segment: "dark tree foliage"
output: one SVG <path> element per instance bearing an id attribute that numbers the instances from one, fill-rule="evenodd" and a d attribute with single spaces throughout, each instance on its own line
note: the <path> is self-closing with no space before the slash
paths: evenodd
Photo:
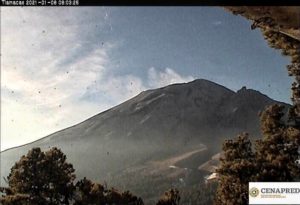
<path id="1" fill-rule="evenodd" d="M 0 199 L 1 204 L 6 205 L 30 205 L 32 204 L 32 200 L 31 200 L 29 195 L 19 194 L 16 194 L 12 195 L 8 195 L 3 198 Z"/>
<path id="2" fill-rule="evenodd" d="M 248 196 L 247 192 L 248 188 L 248 182 L 253 180 L 253 175 L 256 171 L 255 159 L 250 140 L 249 139 L 248 134 L 244 133 L 233 140 L 226 140 L 223 145 L 223 149 L 224 155 L 221 159 L 221 165 L 217 172 L 220 177 L 219 186 L 217 190 L 216 205 L 248 204 Z"/>
<path id="3" fill-rule="evenodd" d="M 115 189 L 114 188 L 108 189 L 104 186 L 100 184 L 95 183 L 85 178 L 76 183 L 76 194 L 75 201 L 74 205 L 105 205 L 103 204 L 112 205 L 143 205 L 143 203 L 142 199 L 135 196 L 131 193 L 128 191 L 126 191 L 122 193 Z"/>
<path id="4" fill-rule="evenodd" d="M 156 205 L 179 205 L 180 199 L 179 191 L 176 189 L 170 189 L 170 190 L 164 193 L 159 200 Z"/>
<path id="5" fill-rule="evenodd" d="M 252 181 L 261 181 L 278 182 L 295 181 L 299 180 L 300 174 L 300 168 L 296 161 L 299 159 L 299 146 L 300 134 L 299 130 L 294 127 L 289 125 L 283 120 L 284 114 L 284 107 L 280 105 L 273 105 L 266 108 L 266 110 L 260 114 L 261 126 L 261 130 L 263 135 L 262 139 L 256 141 L 256 151 L 252 152 L 251 144 L 247 134 L 243 134 L 234 140 L 227 140 L 223 145 L 223 152 L 224 156 L 221 160 L 221 166 L 217 171 L 219 175 L 219 184 L 217 192 L 216 201 L 217 205 L 241 204 L 242 205 L 248 203 L 248 183 Z"/>
<path id="6" fill-rule="evenodd" d="M 261 129 L 263 134 L 263 138 L 257 141 L 256 148 L 256 159 L 258 163 L 259 170 L 257 174 L 257 181 L 293 181 L 300 176 L 300 169 L 295 161 L 298 159 L 299 155 L 298 151 L 300 136 L 299 130 L 291 126 L 286 125 L 283 119 L 284 113 L 283 114 L 284 107 L 279 105 L 272 105 L 267 108 L 260 116 L 261 120 Z"/>
<path id="7" fill-rule="evenodd" d="M 73 182 L 75 178 L 73 166 L 66 162 L 66 157 L 58 148 L 53 148 L 46 152 L 42 152 L 40 148 L 34 148 L 28 152 L 26 156 L 22 156 L 20 160 L 11 168 L 11 172 L 8 177 L 8 183 L 12 193 L 0 198 L 4 203 L 13 199 L 20 198 L 24 201 L 28 201 L 34 205 L 54 205 L 63 204 L 68 205 L 74 189 Z M 31 196 L 27 198 L 23 196 Z"/>
<path id="8" fill-rule="evenodd" d="M 0 197 L 0 204 L 7 205 L 29 205 L 30 203 L 30 196 L 26 194 L 14 194 L 12 190 L 9 188 L 0 187 L 0 192 L 5 194 L 5 196 L 4 197 Z"/>
<path id="9" fill-rule="evenodd" d="M 291 88 L 292 92 L 291 100 L 293 104 L 288 113 L 287 120 L 284 120 L 284 107 L 279 105 L 273 105 L 268 107 L 260 114 L 262 138 L 256 142 L 256 150 L 254 158 L 256 169 L 250 174 L 248 179 L 243 182 L 245 187 L 249 181 L 275 181 L 279 182 L 292 181 L 300 181 L 300 168 L 299 164 L 300 158 L 300 85 L 300 41 L 278 30 L 284 27 L 271 16 L 258 18 L 255 15 L 255 8 L 241 9 L 237 7 L 232 9 L 238 13 L 255 21 L 251 27 L 253 29 L 259 27 L 270 46 L 276 49 L 280 49 L 283 55 L 287 55 L 291 57 L 291 64 L 287 66 L 288 72 L 290 76 L 294 77 L 294 81 Z M 238 156 L 231 157 L 226 156 L 227 143 L 226 141 L 223 150 L 225 153 L 225 162 L 223 158 L 219 171 L 220 179 L 217 196 L 216 204 L 246 204 L 249 202 L 244 200 L 227 203 L 226 198 L 237 199 L 239 194 L 243 194 L 248 196 L 248 189 L 241 190 L 239 183 L 233 180 L 226 180 L 241 174 L 245 171 L 241 169 L 237 172 L 228 169 L 226 164 L 230 164 L 240 157 Z M 268 12 L 262 12 L 261 15 L 268 15 Z M 241 150 L 234 149 L 239 153 Z"/>
<path id="10" fill-rule="evenodd" d="M 53 148 L 43 153 L 40 148 L 33 148 L 26 156 L 22 156 L 20 160 L 11 168 L 11 172 L 8 177 L 9 188 L 0 187 L 0 192 L 2 196 L 0 194 L 0 204 L 7 205 L 81 205 L 143 205 L 142 199 L 134 195 L 128 191 L 121 192 L 113 188 L 108 189 L 107 187 L 97 183 L 95 183 L 85 178 L 79 181 L 74 185 L 75 176 L 72 164 L 66 163 L 66 157 L 58 148 Z"/>
<path id="11" fill-rule="evenodd" d="M 281 49 L 283 55 L 287 55 L 291 57 L 291 64 L 287 65 L 287 68 L 289 76 L 294 77 L 294 81 L 291 87 L 292 92 L 292 96 L 291 99 L 293 103 L 293 107 L 289 110 L 289 120 L 292 126 L 297 129 L 299 130 L 300 128 L 300 41 L 292 38 L 282 33 L 277 32 L 269 30 L 270 29 L 263 28 L 262 30 L 265 38 L 268 42 L 270 46 L 277 49 Z"/>
<path id="12" fill-rule="evenodd" d="M 85 178 L 76 183 L 76 192 L 75 201 L 74 205 L 95 204 L 104 204 L 105 201 L 104 196 L 104 188 L 102 185 L 93 183 L 93 182 Z"/>
<path id="13" fill-rule="evenodd" d="M 120 192 L 116 189 L 112 188 L 108 190 L 107 189 L 106 196 L 106 204 L 113 205 L 113 204 L 118 205 L 142 205 L 144 204 L 141 198 L 139 198 L 135 196 L 131 193 L 129 191 L 121 192 Z"/>

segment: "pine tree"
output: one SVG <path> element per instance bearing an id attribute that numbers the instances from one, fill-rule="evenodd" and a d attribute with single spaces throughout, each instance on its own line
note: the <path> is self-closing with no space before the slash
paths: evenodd
<path id="1" fill-rule="evenodd" d="M 4 194 L 4 196 L 2 197 L 0 197 L 0 204 L 7 205 L 29 205 L 30 203 L 30 197 L 29 195 L 21 194 L 14 194 L 13 191 L 9 188 L 0 187 L 0 192 Z"/>
<path id="2" fill-rule="evenodd" d="M 260 116 L 261 120 L 261 127 L 263 138 L 257 141 L 256 148 L 256 157 L 258 164 L 259 170 L 256 177 L 258 181 L 276 181 L 280 182 L 289 181 L 294 181 L 296 177 L 300 176 L 300 170 L 296 162 L 299 156 L 298 151 L 299 131 L 291 126 L 287 125 L 283 119 L 284 113 L 284 106 L 278 105 L 272 105 L 267 108 Z"/>
<path id="3" fill-rule="evenodd" d="M 216 205 L 227 205 L 238 204 L 240 205 L 248 203 L 248 182 L 252 181 L 253 175 L 256 171 L 256 167 L 254 155 L 250 141 L 247 133 L 243 133 L 233 140 L 228 140 L 224 142 L 223 147 L 223 152 L 224 156 L 220 159 L 221 161 L 220 169 L 216 169 L 219 176 L 219 185 L 217 190 Z"/>
<path id="4" fill-rule="evenodd" d="M 170 189 L 170 190 L 165 192 L 160 198 L 156 205 L 179 205 L 180 199 L 179 191 L 176 189 Z"/>
<path id="5" fill-rule="evenodd" d="M 75 173 L 74 175 L 75 170 L 72 164 L 66 162 L 66 156 L 59 148 L 53 148 L 46 152 L 45 153 L 45 162 L 44 169 L 45 173 L 43 175 L 46 181 L 44 184 L 45 192 L 45 196 L 50 198 L 51 204 L 64 204 L 68 205 L 73 193 L 75 188 L 73 182 L 75 179 Z"/>
<path id="6" fill-rule="evenodd" d="M 85 178 L 76 183 L 76 188 L 75 201 L 74 205 L 80 205 L 99 204 L 105 204 L 105 199 L 104 192 L 105 190 L 103 186 L 99 184 L 93 183 L 92 181 Z"/>
<path id="7" fill-rule="evenodd" d="M 19 194 L 16 194 L 12 195 L 7 195 L 4 197 L 0 198 L 0 204 L 5 205 L 34 205 L 30 199 L 29 195 Z"/>
<path id="8" fill-rule="evenodd" d="M 108 189 L 104 186 L 100 184 L 92 182 L 92 181 L 85 178 L 76 183 L 76 188 L 75 201 L 74 205 L 101 205 L 105 204 L 110 205 L 143 205 L 143 202 L 141 198 L 135 196 L 131 193 L 129 191 L 121 192 L 114 188 Z"/>
<path id="9" fill-rule="evenodd" d="M 66 162 L 66 157 L 58 148 L 53 148 L 46 152 L 42 152 L 40 148 L 34 148 L 28 152 L 26 156 L 22 156 L 20 160 L 11 168 L 11 172 L 8 177 L 8 184 L 12 194 L 7 194 L 1 199 L 7 201 L 13 198 L 21 198 L 17 196 L 21 196 L 22 200 L 25 200 L 24 196 L 28 196 L 25 201 L 29 201 L 31 205 L 58 205 L 60 204 L 69 205 L 69 201 L 73 192 L 73 181 L 75 178 L 73 166 Z"/>
<path id="10" fill-rule="evenodd" d="M 282 24 L 272 17 L 269 12 L 263 12 L 264 9 L 271 9 L 267 7 L 262 8 L 242 7 L 233 7 L 229 9 L 250 19 L 254 20 L 252 29 L 259 27 L 263 33 L 264 37 L 272 48 L 281 49 L 283 55 L 291 56 L 291 64 L 287 66 L 288 72 L 290 76 L 294 77 L 295 81 L 292 85 L 292 95 L 291 99 L 293 104 L 288 113 L 288 121 L 284 121 L 284 107 L 279 105 L 274 105 L 269 107 L 260 115 L 261 119 L 261 128 L 263 136 L 262 139 L 257 141 L 256 145 L 255 162 L 257 169 L 249 176 L 248 181 L 243 181 L 245 186 L 250 181 L 296 181 L 300 179 L 300 167 L 298 163 L 300 160 L 299 152 L 300 148 L 300 43 L 299 39 L 294 38 L 278 30 L 289 24 Z M 236 176 L 238 172 L 233 172 L 226 168 L 225 164 L 231 164 L 230 157 L 225 155 L 225 159 L 223 159 L 219 171 L 221 176 L 217 198 L 217 204 L 247 204 L 248 202 L 244 200 L 240 201 L 234 201 L 234 197 L 238 198 L 241 189 L 239 188 L 241 184 L 234 184 L 232 177 Z M 233 154 L 232 162 L 240 157 Z M 225 143 L 225 150 L 232 149 Z M 262 12 L 258 15 L 260 8 Z M 242 173 L 244 170 L 240 170 Z"/>

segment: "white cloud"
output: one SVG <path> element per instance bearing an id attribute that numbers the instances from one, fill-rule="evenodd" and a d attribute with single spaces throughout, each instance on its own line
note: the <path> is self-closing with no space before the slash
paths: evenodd
<path id="1" fill-rule="evenodd" d="M 81 14 L 88 10 L 75 8 L 71 9 L 61 8 L 50 9 L 34 8 L 3 8 L 1 14 L 2 22 L 1 37 L 2 56 L 1 67 L 1 88 L 2 94 L 1 109 L 1 150 L 10 147 L 26 143 L 83 120 L 94 114 L 96 109 L 104 109 L 109 106 L 104 104 L 98 105 L 93 103 L 83 102 L 76 100 L 86 92 L 86 88 L 103 75 L 106 63 L 109 61 L 107 53 L 114 46 L 107 41 L 104 45 L 94 46 L 87 33 L 93 30 L 81 30 L 91 21 Z M 102 19 L 95 18 L 99 27 L 105 27 L 105 12 L 96 15 Z M 84 112 L 73 112 L 80 109 Z M 78 21 L 86 21 L 85 25 Z"/>
<path id="2" fill-rule="evenodd" d="M 94 24 L 103 29 L 112 29 L 108 13 L 105 9 L 102 13 L 97 10 L 81 8 L 46 8 L 2 8 L 2 23 L 1 44 L 2 50 L 1 73 L 1 89 L 2 93 L 1 110 L 1 150 L 33 141 L 56 131 L 80 122 L 96 114 L 120 103 L 138 94 L 143 90 L 165 86 L 174 83 L 179 83 L 193 80 L 192 76 L 182 76 L 170 68 L 160 71 L 154 68 L 149 69 L 148 76 L 140 77 L 133 74 L 121 75 L 110 72 L 108 68 L 112 66 L 109 54 L 117 45 L 110 42 L 100 43 L 104 41 L 94 36 L 95 31 Z M 86 12 L 94 12 L 94 15 L 86 15 Z"/>
<path id="3" fill-rule="evenodd" d="M 188 82 L 193 80 L 195 79 L 191 76 L 182 76 L 170 68 L 167 68 L 162 72 L 157 71 L 156 69 L 152 67 L 152 68 L 149 69 L 148 74 L 148 83 L 151 88 L 163 87 L 164 86 L 171 84 L 177 83 L 181 83 Z"/>
<path id="4" fill-rule="evenodd" d="M 117 102 L 121 102 L 133 97 L 139 93 L 146 89 L 146 88 L 141 79 L 133 75 L 126 75 L 124 76 L 119 76 L 109 77 L 107 82 L 102 85 L 100 89 L 110 95 L 113 99 L 112 101 Z"/>
<path id="5" fill-rule="evenodd" d="M 179 74 L 171 68 L 167 68 L 159 72 L 156 68 L 152 67 L 148 69 L 147 76 L 141 78 L 132 74 L 126 75 L 116 75 L 118 74 L 110 75 L 105 75 L 98 80 L 96 84 L 89 87 L 89 90 L 84 98 L 88 100 L 90 97 L 95 100 L 99 102 L 104 102 L 112 106 L 116 105 L 135 96 L 141 92 L 148 89 L 153 89 L 166 86 L 171 84 L 188 82 L 194 80 L 194 77 L 190 76 L 183 76 Z"/>

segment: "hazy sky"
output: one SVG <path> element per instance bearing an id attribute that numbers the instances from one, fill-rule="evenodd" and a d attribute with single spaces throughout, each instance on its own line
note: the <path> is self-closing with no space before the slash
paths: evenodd
<path id="1" fill-rule="evenodd" d="M 55 8 L 35 8 L 1 8 L 1 150 L 33 141 L 61 129 L 75 124 L 128 99 L 147 89 L 161 87 L 172 83 L 187 82 L 197 78 L 202 78 L 214 81 L 236 91 L 244 85 L 260 91 L 277 100 L 289 102 L 289 89 L 291 81 L 285 68 L 288 58 L 280 56 L 280 52 L 269 48 L 258 30 L 251 31 L 249 22 L 242 17 L 236 16 L 217 7 L 93 7 L 69 8 L 65 7 Z"/>

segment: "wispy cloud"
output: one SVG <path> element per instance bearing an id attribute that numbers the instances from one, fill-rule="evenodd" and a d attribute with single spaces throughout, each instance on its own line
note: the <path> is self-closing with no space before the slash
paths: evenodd
<path id="1" fill-rule="evenodd" d="M 80 107 L 77 99 L 86 92 L 86 88 L 103 75 L 106 65 L 109 61 L 108 52 L 113 46 L 111 42 L 99 43 L 90 35 L 96 33 L 94 25 L 101 29 L 106 27 L 106 12 L 98 12 L 91 20 L 89 15 L 82 15 L 94 10 L 58 8 L 54 9 L 28 8 L 2 8 L 2 32 L 1 47 L 2 51 L 1 74 L 1 88 L 2 94 L 1 149 L 21 144 L 36 139 L 66 126 L 84 119 L 94 113 L 96 109 L 104 109 L 108 106 L 85 102 L 80 102 Z M 78 109 L 84 110 L 79 117 Z M 87 26 L 92 22 L 94 26 Z"/>
<path id="2" fill-rule="evenodd" d="M 2 48 L 1 81 L 2 100 L 1 125 L 1 150 L 30 142 L 60 129 L 70 126 L 122 102 L 147 89 L 160 87 L 173 83 L 192 81 L 192 76 L 181 76 L 169 67 L 160 71 L 154 68 L 148 69 L 148 75 L 143 77 L 132 74 L 119 74 L 110 70 L 114 66 L 109 54 L 118 47 L 117 43 L 105 41 L 99 37 L 102 31 L 112 30 L 112 25 L 109 18 L 109 11 L 104 9 L 97 10 L 81 8 L 57 8 L 53 9 L 31 8 L 2 8 L 2 35 L 1 44 Z"/>
<path id="3" fill-rule="evenodd" d="M 142 78 L 138 76 L 132 74 L 124 75 L 119 75 L 116 73 L 112 74 L 106 73 L 87 89 L 84 95 L 82 96 L 81 101 L 86 101 L 108 104 L 112 106 L 116 105 L 128 99 L 133 97 L 143 91 L 148 89 L 152 89 L 161 87 L 176 83 L 181 83 L 188 82 L 194 80 L 194 77 L 190 76 L 185 76 L 181 75 L 169 67 L 162 70 L 159 70 L 153 67 L 148 69 L 147 75 Z"/>
<path id="4" fill-rule="evenodd" d="M 158 71 L 153 67 L 149 69 L 148 74 L 148 83 L 151 88 L 163 87 L 164 86 L 171 84 L 178 83 L 182 83 L 191 81 L 195 78 L 191 76 L 183 76 L 179 74 L 172 69 L 171 68 L 167 68 L 163 71 Z"/>

